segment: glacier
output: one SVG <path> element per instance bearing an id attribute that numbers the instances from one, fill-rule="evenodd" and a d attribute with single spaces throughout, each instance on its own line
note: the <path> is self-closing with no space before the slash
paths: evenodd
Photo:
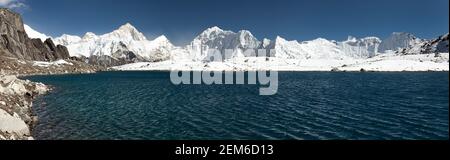
<path id="1" fill-rule="evenodd" d="M 383 41 L 380 45 L 380 48 L 379 48 L 381 52 L 392 51 L 396 51 L 413 46 L 417 45 L 425 41 L 425 40 L 420 39 L 413 35 L 409 33 L 401 32 L 395 32 L 391 34 L 391 36 L 384 40 Z"/>
<path id="2" fill-rule="evenodd" d="M 262 70 L 297 71 L 385 71 L 449 71 L 448 54 L 448 33 L 434 40 L 426 40 L 420 39 L 409 33 L 395 32 L 389 37 L 383 40 L 377 37 L 368 37 L 358 38 L 350 36 L 344 41 L 329 40 L 322 38 L 306 41 L 288 40 L 278 35 L 275 40 L 264 38 L 261 42 L 249 30 L 243 30 L 236 32 L 224 30 L 216 26 L 206 29 L 185 46 L 174 46 L 166 36 L 162 35 L 150 41 L 131 24 L 128 23 L 111 32 L 101 35 L 89 32 L 82 37 L 65 34 L 54 39 L 55 43 L 67 46 L 71 56 L 82 58 L 87 62 L 106 66 L 119 70 L 215 70 L 238 71 Z M 219 50 L 223 57 L 221 61 L 208 61 L 210 50 Z M 28 27 L 27 32 L 34 38 L 42 38 L 46 36 Z M 257 51 L 262 50 L 268 51 L 262 56 L 258 54 L 247 54 L 249 50 Z M 227 49 L 232 54 L 224 54 Z"/>

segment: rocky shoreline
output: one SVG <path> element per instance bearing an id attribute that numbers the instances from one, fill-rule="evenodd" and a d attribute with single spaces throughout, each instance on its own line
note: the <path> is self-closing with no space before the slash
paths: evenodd
<path id="1" fill-rule="evenodd" d="M 33 140 L 33 137 L 31 135 L 31 128 L 37 123 L 38 119 L 32 112 L 32 108 L 33 100 L 38 96 L 47 93 L 50 89 L 49 87 L 41 83 L 37 83 L 26 80 L 22 80 L 13 75 L 7 76 L 0 76 L 0 140 Z"/>
<path id="2" fill-rule="evenodd" d="M 22 60 L 14 58 L 0 56 L 0 140 L 33 140 L 31 132 L 34 125 L 38 122 L 38 117 L 32 112 L 33 100 L 39 96 L 43 95 L 51 91 L 51 87 L 44 84 L 23 79 L 24 76 L 41 75 L 75 74 L 85 74 L 94 73 L 105 69 L 105 68 L 89 65 L 85 63 L 72 60 L 69 59 L 56 62 L 42 62 Z"/>
<path id="3" fill-rule="evenodd" d="M 43 40 L 30 38 L 26 33 L 21 15 L 5 8 L 0 8 L 0 107 L 0 140 L 29 140 L 33 139 L 31 133 L 32 126 L 37 123 L 38 119 L 32 112 L 32 103 L 35 98 L 50 91 L 50 87 L 43 84 L 21 79 L 22 76 L 39 75 L 72 74 L 94 73 L 97 71 L 104 70 L 104 68 L 87 64 L 86 62 L 76 58 L 71 57 L 66 47 L 61 45 L 55 45 L 52 39 Z"/>

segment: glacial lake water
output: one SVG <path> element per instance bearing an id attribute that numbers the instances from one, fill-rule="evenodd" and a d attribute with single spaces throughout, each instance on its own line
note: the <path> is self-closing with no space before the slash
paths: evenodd
<path id="1" fill-rule="evenodd" d="M 47 95 L 39 98 L 35 101 L 33 110 L 39 117 L 39 121 L 32 131 L 36 139 L 103 140 L 117 139 L 122 140 L 275 140 L 307 139 L 305 140 L 333 140 L 337 139 L 366 140 L 424 140 L 449 140 L 449 72 L 381 73 L 343 73 L 321 72 L 279 72 L 279 87 L 278 94 L 271 96 L 260 96 L 258 85 L 172 85 L 168 72 L 101 72 L 96 74 L 84 75 L 34 76 L 26 78 L 51 85 L 56 88 Z"/>

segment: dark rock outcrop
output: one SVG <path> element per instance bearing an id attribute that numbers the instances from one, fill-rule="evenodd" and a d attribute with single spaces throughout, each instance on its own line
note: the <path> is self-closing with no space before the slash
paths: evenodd
<path id="1" fill-rule="evenodd" d="M 120 54 L 122 56 L 118 57 L 114 57 L 105 55 L 101 56 L 96 56 L 94 55 L 88 58 L 88 63 L 92 65 L 97 65 L 103 67 L 108 67 L 124 65 L 126 64 L 140 62 L 144 61 L 143 58 L 142 58 L 130 51 L 121 51 Z"/>
<path id="2" fill-rule="evenodd" d="M 44 43 L 39 39 L 33 39 L 29 38 L 25 31 L 22 19 L 20 15 L 11 11 L 8 9 L 0 8 L 0 56 L 4 56 L 27 60 L 40 61 L 52 61 L 60 59 L 65 59 L 69 58 L 69 52 L 65 46 L 58 45 L 56 46 L 51 39 L 47 39 Z"/>
<path id="3" fill-rule="evenodd" d="M 443 53 L 448 53 L 449 51 L 449 33 L 446 34 L 440 37 L 434 41 L 432 43 L 436 45 L 436 52 Z"/>
<path id="4" fill-rule="evenodd" d="M 418 45 L 403 49 L 404 50 L 397 51 L 397 53 L 402 54 L 423 54 L 442 53 L 448 53 L 449 51 L 449 33 L 443 35 L 436 39 L 428 41 L 426 41 Z"/>

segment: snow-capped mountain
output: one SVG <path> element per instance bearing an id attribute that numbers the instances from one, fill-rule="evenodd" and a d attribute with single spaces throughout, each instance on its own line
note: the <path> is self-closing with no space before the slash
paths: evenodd
<path id="1" fill-rule="evenodd" d="M 420 54 L 439 53 L 448 53 L 449 51 L 449 33 L 439 37 L 436 39 L 427 41 L 423 40 L 422 42 L 397 51 L 397 53 L 404 54 Z"/>
<path id="2" fill-rule="evenodd" d="M 113 32 L 102 35 L 97 35 L 91 32 L 86 33 L 83 37 L 81 37 L 70 35 L 63 35 L 55 39 L 55 43 L 67 46 L 71 56 L 82 57 L 104 57 L 106 56 L 112 58 L 107 60 L 117 60 L 125 62 L 123 63 L 142 61 L 149 61 L 151 62 L 168 60 L 170 57 L 170 52 L 174 47 L 171 43 L 165 36 L 161 36 L 152 41 L 147 40 L 147 38 L 133 26 L 128 23 L 113 31 Z M 129 59 L 131 57 L 134 59 Z"/>
<path id="3" fill-rule="evenodd" d="M 209 28 L 203 32 L 198 36 L 186 47 L 189 53 L 195 55 L 194 60 L 198 61 L 199 60 L 204 60 L 208 53 L 207 52 L 211 49 L 215 49 L 220 51 L 224 51 L 228 49 L 233 50 L 232 57 L 242 57 L 246 55 L 244 55 L 244 51 L 248 49 L 257 49 L 261 47 L 261 43 L 258 39 L 254 37 L 250 31 L 244 30 L 240 31 L 237 33 L 230 31 L 225 31 L 216 26 L 215 27 Z M 231 57 L 221 57 L 226 59 Z"/>
<path id="4" fill-rule="evenodd" d="M 342 42 L 338 43 L 340 50 L 348 56 L 350 57 L 357 58 L 367 58 L 372 57 L 378 54 L 379 53 L 378 49 L 381 43 L 380 39 L 376 37 L 368 37 L 360 39 L 354 38 L 356 37 L 349 36 L 347 40 Z"/>
<path id="5" fill-rule="evenodd" d="M 79 42 L 83 39 L 81 38 L 80 37 L 71 35 L 63 34 L 62 36 L 54 40 L 56 44 L 57 43 L 65 46 Z"/>
<path id="6" fill-rule="evenodd" d="M 361 39 L 357 39 L 352 37 L 349 40 L 339 43 L 320 38 L 315 40 L 302 42 L 295 41 L 288 41 L 281 37 L 277 37 L 274 41 L 268 39 L 264 39 L 261 41 L 254 37 L 250 31 L 244 30 L 237 32 L 227 31 L 223 30 L 218 27 L 212 27 L 204 31 L 191 42 L 187 47 L 188 52 L 195 55 L 195 60 L 203 60 L 206 56 L 208 49 L 217 49 L 222 51 L 226 49 L 232 49 L 234 51 L 231 57 L 223 57 L 226 59 L 236 57 L 257 56 L 253 55 L 243 54 L 246 50 L 251 49 L 255 50 L 262 49 L 274 49 L 274 53 L 266 53 L 267 56 L 291 59 L 304 59 L 315 58 L 313 59 L 324 58 L 339 59 L 351 57 L 356 58 L 365 58 L 373 56 L 378 53 L 378 47 L 381 42 L 382 41 L 375 37 L 369 37 Z"/>
<path id="7" fill-rule="evenodd" d="M 334 41 L 330 41 L 322 38 L 319 38 L 315 40 L 302 42 L 301 43 L 295 40 L 293 41 L 288 41 L 281 37 L 277 37 L 275 41 L 274 49 L 275 49 L 275 57 L 285 59 L 339 59 L 350 58 L 346 54 L 342 52 L 339 46 Z"/>
<path id="8" fill-rule="evenodd" d="M 269 39 L 266 38 L 265 37 L 261 43 L 261 46 L 259 48 L 267 49 L 271 49 L 275 48 L 275 42 Z"/>
<path id="9" fill-rule="evenodd" d="M 29 26 L 25 24 L 24 23 L 24 28 L 28 36 L 28 37 L 33 38 L 41 39 L 43 42 L 47 39 L 50 38 L 52 38 L 46 35 L 36 31 L 32 28 Z"/>
<path id="10" fill-rule="evenodd" d="M 424 42 L 425 41 L 418 38 L 412 34 L 403 32 L 395 32 L 391 34 L 391 36 L 384 40 L 383 41 L 380 46 L 379 50 L 380 52 L 393 51 L 397 51 L 404 48 L 408 48 L 419 44 Z"/>
<path id="11" fill-rule="evenodd" d="M 150 41 L 145 36 L 129 23 L 128 23 L 113 31 L 113 32 L 102 35 L 97 35 L 91 32 L 87 33 L 82 37 L 65 34 L 58 38 L 54 39 L 55 43 L 67 46 L 71 56 L 85 58 L 86 62 L 108 66 L 114 66 L 137 62 L 152 62 L 171 61 L 171 63 L 184 62 L 209 62 L 207 58 L 209 49 L 216 49 L 220 51 L 223 56 L 224 60 L 235 58 L 241 59 L 249 57 L 258 57 L 254 54 L 249 54 L 245 51 L 251 50 L 256 51 L 263 49 L 270 51 L 266 56 L 288 61 L 305 60 L 341 60 L 364 59 L 374 57 L 380 54 L 389 53 L 394 53 L 393 50 L 398 50 L 398 54 L 422 54 L 438 52 L 448 52 L 448 34 L 432 41 L 427 41 L 417 38 L 411 34 L 397 32 L 392 34 L 390 37 L 383 41 L 376 37 L 357 38 L 349 36 L 347 40 L 339 42 L 320 38 L 314 40 L 301 42 L 294 40 L 290 41 L 278 36 L 275 40 L 265 39 L 259 41 L 250 31 L 244 30 L 237 32 L 223 30 L 218 27 L 212 27 L 207 29 L 198 35 L 189 45 L 182 47 L 174 46 L 164 35 Z M 49 37 L 32 29 L 26 25 L 27 33 L 32 37 L 44 39 Z M 231 56 L 225 58 L 224 51 L 228 49 L 232 52 Z"/>

